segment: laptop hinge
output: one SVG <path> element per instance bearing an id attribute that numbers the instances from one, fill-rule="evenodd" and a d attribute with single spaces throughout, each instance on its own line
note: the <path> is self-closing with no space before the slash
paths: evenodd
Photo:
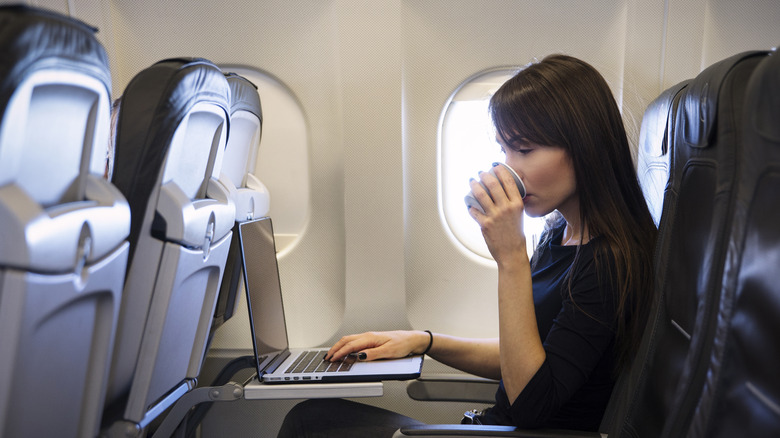
<path id="1" fill-rule="evenodd" d="M 279 354 L 263 371 L 263 374 L 270 374 L 274 373 L 281 364 L 284 363 L 291 354 L 290 350 L 286 349 Z M 263 376 L 257 376 L 260 378 Z"/>

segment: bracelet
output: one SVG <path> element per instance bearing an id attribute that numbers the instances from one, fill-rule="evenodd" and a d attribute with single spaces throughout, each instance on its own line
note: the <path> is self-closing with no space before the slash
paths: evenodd
<path id="1" fill-rule="evenodd" d="M 427 354 L 430 350 L 432 346 L 433 342 L 433 335 L 431 331 L 429 330 L 424 330 L 424 332 L 428 333 L 428 334 L 430 338 L 429 343 L 427 347 L 422 354 L 423 355 Z"/>

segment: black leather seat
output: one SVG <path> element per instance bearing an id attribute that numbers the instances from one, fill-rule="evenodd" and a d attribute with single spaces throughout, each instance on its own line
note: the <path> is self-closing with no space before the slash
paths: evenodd
<path id="1" fill-rule="evenodd" d="M 681 91 L 674 122 L 668 135 L 671 142 L 671 170 L 660 224 L 656 260 L 656 286 L 659 300 L 647 328 L 642 348 L 619 401 L 618 423 L 610 429 L 609 434 L 636 437 L 682 436 L 686 433 L 707 375 L 707 362 L 718 326 L 717 314 L 724 261 L 728 246 L 727 240 L 736 193 L 733 189 L 736 175 L 735 155 L 744 140 L 739 136 L 746 82 L 756 65 L 766 56 L 766 52 L 746 52 L 723 60 L 704 70 Z"/>
<path id="2" fill-rule="evenodd" d="M 637 162 L 637 173 L 647 204 L 656 225 L 659 225 L 664 203 L 664 199 L 670 172 L 671 143 L 668 133 L 674 130 L 669 126 L 674 126 L 680 91 L 684 89 L 690 81 L 686 80 L 666 90 L 648 106 L 643 116 L 638 147 Z"/>
<path id="3" fill-rule="evenodd" d="M 735 183 L 735 209 L 728 237 L 724 273 L 720 286 L 720 305 L 717 313 L 718 328 L 710 355 L 706 361 L 707 377 L 690 429 L 693 435 L 711 437 L 750 436 L 780 436 L 780 341 L 780 290 L 778 272 L 780 265 L 780 164 L 780 54 L 773 52 L 757 66 L 747 85 L 743 115 L 738 121 L 741 146 L 737 152 L 737 177 Z"/>

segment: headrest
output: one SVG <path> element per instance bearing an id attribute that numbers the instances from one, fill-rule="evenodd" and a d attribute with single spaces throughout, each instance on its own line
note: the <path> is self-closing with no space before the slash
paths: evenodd
<path id="1" fill-rule="evenodd" d="M 261 104 L 257 90 L 257 86 L 247 79 L 234 73 L 226 73 L 225 76 L 229 84 L 231 92 L 231 115 L 238 111 L 243 110 L 253 114 L 259 118 L 261 125 L 263 120 Z"/>
<path id="2" fill-rule="evenodd" d="M 219 68 L 208 60 L 196 58 L 177 58 L 160 61 L 136 75 L 128 85 L 123 95 L 118 118 L 113 182 L 124 194 L 130 205 L 132 216 L 130 242 L 136 242 L 141 228 L 149 199 L 155 187 L 160 184 L 165 161 L 175 132 L 184 118 L 196 104 L 207 103 L 223 109 L 226 120 L 229 116 L 230 90 L 227 81 Z"/>
<path id="3" fill-rule="evenodd" d="M 37 70 L 56 67 L 84 72 L 102 81 L 110 91 L 111 83 L 107 54 L 94 35 L 97 30 L 80 21 L 54 12 L 18 5 L 12 6 L 0 6 L 0 119 L 1 121 L 8 101 L 21 81 L 31 73 Z"/>
<path id="4" fill-rule="evenodd" d="M 776 50 L 771 52 L 768 57 L 758 65 L 751 78 L 749 89 L 762 90 L 755 95 L 754 107 L 748 110 L 749 126 L 766 140 L 780 145 L 780 124 L 777 119 L 780 102 L 780 81 L 778 81 L 778 73 L 780 73 L 780 55 Z"/>
<path id="5" fill-rule="evenodd" d="M 667 127 L 668 121 L 675 97 L 685 88 L 690 81 L 686 80 L 675 85 L 666 90 L 654 100 L 650 104 L 645 112 L 643 119 L 640 133 L 639 146 L 641 154 L 648 157 L 660 157 L 668 153 L 668 138 Z"/>
<path id="6" fill-rule="evenodd" d="M 716 126 L 719 100 L 717 97 L 721 90 L 721 86 L 729 71 L 744 59 L 755 56 L 766 56 L 766 51 L 748 51 L 729 57 L 714 64 L 704 70 L 692 80 L 683 95 L 680 107 L 683 113 L 681 121 L 684 122 L 682 137 L 683 141 L 690 147 L 705 148 L 709 146 Z"/>

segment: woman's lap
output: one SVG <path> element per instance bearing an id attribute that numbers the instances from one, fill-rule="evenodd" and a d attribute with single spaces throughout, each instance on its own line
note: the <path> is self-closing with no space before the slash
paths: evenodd
<path id="1" fill-rule="evenodd" d="M 404 426 L 425 424 L 412 418 L 387 410 L 368 405 L 340 399 L 316 399 L 305 401 L 295 406 L 286 416 L 278 436 L 282 438 L 299 437 L 329 437 L 333 436 L 344 437 L 391 437 L 395 431 Z"/>

